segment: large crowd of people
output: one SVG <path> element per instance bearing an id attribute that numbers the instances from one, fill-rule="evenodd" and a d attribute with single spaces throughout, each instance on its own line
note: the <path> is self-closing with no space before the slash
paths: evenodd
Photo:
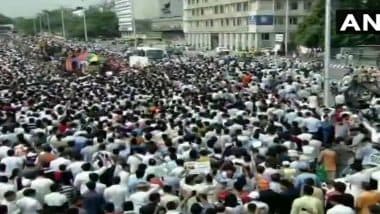
<path id="1" fill-rule="evenodd" d="M 11 48 L 6 41 L 0 44 L 0 214 L 34 214 L 38 213 L 87 214 L 223 214 L 376 214 L 380 213 L 380 172 L 377 145 L 380 141 L 376 126 L 341 103 L 329 108 L 321 106 L 322 80 L 320 68 L 311 62 L 289 59 L 276 60 L 266 57 L 242 61 L 236 58 L 200 57 L 184 57 L 180 59 L 166 59 L 144 68 L 125 67 L 125 71 L 111 75 L 65 75 L 49 62 L 43 62 L 20 47 L 27 46 L 30 52 L 37 50 L 35 42 L 28 38 L 21 38 Z"/>

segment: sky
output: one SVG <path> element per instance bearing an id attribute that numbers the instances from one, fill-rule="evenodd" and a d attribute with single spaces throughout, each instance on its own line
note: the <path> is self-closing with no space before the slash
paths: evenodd
<path id="1" fill-rule="evenodd" d="M 0 0 L 0 13 L 13 18 L 16 17 L 32 17 L 43 10 L 47 10 L 56 9 L 62 6 L 71 8 L 75 8 L 82 5 L 82 0 Z M 105 1 L 103 0 L 84 0 L 83 2 L 86 6 L 95 4 Z"/>

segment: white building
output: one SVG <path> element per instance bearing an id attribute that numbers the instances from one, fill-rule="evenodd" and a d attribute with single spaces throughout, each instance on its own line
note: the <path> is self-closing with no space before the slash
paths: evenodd
<path id="1" fill-rule="evenodd" d="M 285 29 L 286 0 L 184 0 L 184 32 L 187 43 L 199 49 L 207 48 L 208 49 L 213 49 L 218 46 L 224 47 L 235 50 L 249 50 L 253 48 L 273 48 L 275 44 L 275 37 L 284 37 Z M 310 11 L 313 0 L 289 0 L 289 43 L 294 39 L 293 35 L 297 28 L 297 26 Z"/>
<path id="2" fill-rule="evenodd" d="M 159 14 L 159 9 L 160 3 L 156 0 L 115 0 L 114 9 L 119 19 L 119 30 L 120 32 L 128 34 L 133 32 L 133 19 L 135 19 L 137 23 L 141 20 L 151 20 L 152 18 L 159 17 L 160 13 Z M 138 30 L 138 25 L 137 28 Z"/>

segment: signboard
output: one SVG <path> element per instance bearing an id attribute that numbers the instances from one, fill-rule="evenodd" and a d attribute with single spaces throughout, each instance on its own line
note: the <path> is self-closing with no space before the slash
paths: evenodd
<path id="1" fill-rule="evenodd" d="M 278 42 L 284 42 L 284 34 L 275 34 L 275 41 Z"/>
<path id="2" fill-rule="evenodd" d="M 195 162 L 186 162 L 184 166 L 186 170 L 189 174 L 207 174 L 211 172 L 211 167 L 209 162 L 197 162 L 193 161 Z"/>
<path id="3" fill-rule="evenodd" d="M 274 23 L 274 16 L 272 15 L 252 15 L 254 16 L 249 16 L 249 20 L 248 21 L 249 25 L 273 25 Z"/>

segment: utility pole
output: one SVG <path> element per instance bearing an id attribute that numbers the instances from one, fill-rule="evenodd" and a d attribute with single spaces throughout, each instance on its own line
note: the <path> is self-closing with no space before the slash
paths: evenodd
<path id="1" fill-rule="evenodd" d="M 330 90 L 329 85 L 329 75 L 330 55 L 330 51 L 331 45 L 330 47 L 331 39 L 331 0 L 326 0 L 325 11 L 325 41 L 324 62 L 324 103 L 326 107 L 329 107 L 330 102 L 329 101 Z"/>
<path id="2" fill-rule="evenodd" d="M 285 56 L 288 56 L 288 42 L 289 38 L 288 40 L 289 34 L 289 0 L 286 0 L 285 17 L 285 45 L 284 43 L 285 47 Z"/>
<path id="3" fill-rule="evenodd" d="M 64 10 L 65 9 L 61 8 L 61 19 L 62 31 L 62 35 L 65 40 L 66 38 L 66 32 L 65 27 L 64 14 Z"/>

